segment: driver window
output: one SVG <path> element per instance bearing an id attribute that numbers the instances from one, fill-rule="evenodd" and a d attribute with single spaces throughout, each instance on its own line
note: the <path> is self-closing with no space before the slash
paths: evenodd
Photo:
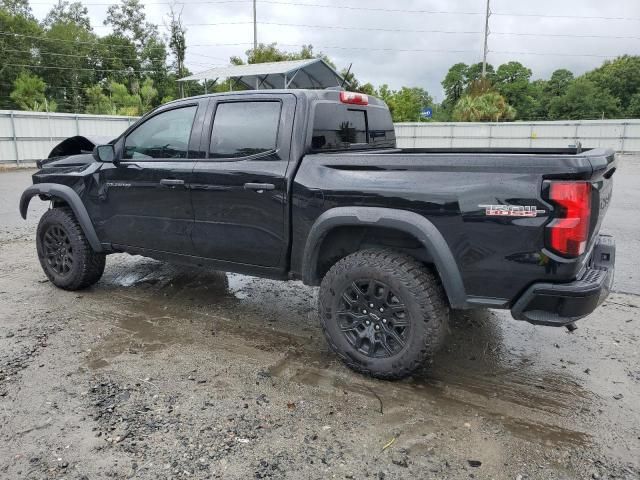
<path id="1" fill-rule="evenodd" d="M 188 158 L 188 147 L 191 130 L 197 107 L 196 105 L 167 111 L 157 115 L 145 122 L 128 135 L 125 142 L 123 159 L 177 159 Z"/>

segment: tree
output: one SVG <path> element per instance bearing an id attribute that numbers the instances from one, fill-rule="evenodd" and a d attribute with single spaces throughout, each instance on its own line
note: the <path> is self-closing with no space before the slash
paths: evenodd
<path id="1" fill-rule="evenodd" d="M 550 103 L 549 108 L 549 115 L 550 119 L 574 119 L 578 120 L 585 119 L 614 118 L 620 115 L 621 111 L 619 105 L 619 100 L 612 95 L 608 90 L 604 89 L 594 82 L 585 77 L 582 77 L 575 80 L 567 89 L 565 94 L 559 97 L 555 97 Z"/>
<path id="2" fill-rule="evenodd" d="M 466 95 L 461 98 L 454 108 L 453 115 L 454 120 L 466 122 L 491 121 L 499 121 L 512 120 L 516 113 L 514 108 L 508 104 L 504 98 L 498 93 L 494 91 L 488 92 L 478 96 Z"/>
<path id="3" fill-rule="evenodd" d="M 462 95 L 467 87 L 467 71 L 469 67 L 464 63 L 457 63 L 450 68 L 441 84 L 445 92 L 445 99 L 444 103 L 451 106 L 455 105 Z"/>
<path id="4" fill-rule="evenodd" d="M 640 92 L 637 92 L 631 99 L 629 106 L 627 110 L 627 118 L 640 118 Z"/>
<path id="5" fill-rule="evenodd" d="M 83 92 L 87 85 L 93 85 L 99 79 L 94 70 L 97 65 L 93 53 L 96 39 L 95 35 L 80 24 L 64 22 L 56 22 L 45 31 L 43 37 L 47 40 L 43 49 L 39 51 L 39 63 L 46 67 L 39 72 L 50 89 L 61 110 L 65 112 L 79 112 L 84 110 L 84 101 Z"/>
<path id="6" fill-rule="evenodd" d="M 0 8 L 6 12 L 11 15 L 18 16 L 22 17 L 26 19 L 32 20 L 34 19 L 30 5 L 28 0 L 0 0 Z"/>
<path id="7" fill-rule="evenodd" d="M 425 89 L 417 87 L 403 87 L 397 91 L 392 91 L 390 96 L 388 96 L 388 103 L 394 122 L 421 122 L 421 111 L 425 108 L 433 105 L 433 99 Z"/>
<path id="8" fill-rule="evenodd" d="M 39 39 L 42 34 L 42 28 L 32 17 L 18 14 L 12 14 L 9 10 L 5 10 L 6 1 L 0 11 L 0 32 L 12 33 L 16 35 L 0 35 L 0 109 L 11 109 L 16 107 L 9 97 L 14 82 L 23 70 L 22 65 L 33 65 L 37 63 L 37 54 L 42 42 Z"/>
<path id="9" fill-rule="evenodd" d="M 86 113 L 104 115 L 114 115 L 117 113 L 115 108 L 109 97 L 103 93 L 103 88 L 99 85 L 95 85 L 86 89 L 86 96 L 87 100 L 86 107 Z"/>
<path id="10" fill-rule="evenodd" d="M 610 61 L 605 61 L 602 66 L 586 74 L 585 77 L 589 80 L 594 82 L 602 89 L 608 90 L 614 97 L 618 99 L 621 107 L 624 111 L 629 106 L 632 98 L 636 93 L 640 92 L 640 56 L 630 56 L 626 55 Z"/>
<path id="11" fill-rule="evenodd" d="M 120 35 L 112 34 L 99 38 L 93 46 L 93 51 L 92 55 L 95 60 L 94 68 L 104 70 L 95 76 L 100 80 L 115 80 L 116 82 L 127 83 L 134 73 L 142 69 L 142 61 L 138 54 L 135 44 L 130 40 Z"/>
<path id="12" fill-rule="evenodd" d="M 168 24 L 165 23 L 169 31 L 169 47 L 174 59 L 174 68 L 175 74 L 178 79 L 185 76 L 185 65 L 184 65 L 186 54 L 186 29 L 183 25 L 182 20 L 182 7 L 178 13 L 175 5 L 171 5 L 169 15 Z M 180 83 L 180 88 L 182 95 L 184 92 L 184 83 Z"/>
<path id="13" fill-rule="evenodd" d="M 141 106 L 139 114 L 143 114 L 151 110 L 153 103 L 155 99 L 158 95 L 158 91 L 153 86 L 154 83 L 152 79 L 146 78 L 141 86 L 139 94 L 140 98 L 140 104 Z"/>
<path id="14" fill-rule="evenodd" d="M 169 30 L 169 46 L 175 61 L 175 69 L 176 75 L 180 78 L 183 74 L 186 51 L 186 29 L 183 25 L 182 20 L 182 9 L 178 13 L 175 6 L 171 4 L 170 9 L 168 25 L 167 26 Z"/>
<path id="15" fill-rule="evenodd" d="M 519 62 L 512 61 L 507 63 L 500 65 L 493 76 L 493 84 L 496 91 L 504 97 L 508 104 L 514 107 L 518 113 L 519 119 L 529 119 L 534 118 L 537 112 L 539 99 L 533 96 L 534 91 L 530 82 L 532 71 Z"/>
<path id="16" fill-rule="evenodd" d="M 170 74 L 169 68 L 167 62 L 168 53 L 166 43 L 156 35 L 151 35 L 143 48 L 141 56 L 141 67 L 143 72 L 136 76 L 139 80 L 144 76 L 148 76 L 154 83 L 155 87 L 160 93 L 160 98 L 168 95 L 175 96 L 177 92 L 176 79 L 180 77 L 175 74 Z"/>
<path id="17" fill-rule="evenodd" d="M 146 21 L 146 15 L 144 12 L 144 5 L 138 0 L 122 0 L 119 5 L 111 5 L 107 10 L 107 17 L 103 23 L 112 27 L 114 34 L 127 38 L 133 41 L 138 48 L 142 48 L 151 36 L 157 35 L 157 26 Z"/>
<path id="18" fill-rule="evenodd" d="M 465 79 L 467 86 L 473 82 L 482 78 L 482 72 L 483 66 L 482 62 L 468 66 L 465 72 Z M 486 64 L 486 79 L 492 82 L 495 71 L 494 67 L 490 64 Z"/>
<path id="19" fill-rule="evenodd" d="M 56 111 L 56 105 L 54 101 L 50 101 L 46 98 L 45 93 L 46 85 L 42 78 L 31 74 L 27 72 L 22 72 L 14 82 L 14 88 L 10 95 L 11 99 L 23 110 L 36 111 Z"/>
<path id="20" fill-rule="evenodd" d="M 574 76 L 572 72 L 566 69 L 558 69 L 553 72 L 549 80 L 546 84 L 545 90 L 548 95 L 553 96 L 560 96 L 565 94 L 568 88 L 573 81 L 574 80 Z"/>
<path id="21" fill-rule="evenodd" d="M 115 108 L 117 114 L 120 115 L 135 116 L 139 114 L 140 106 L 140 99 L 138 95 L 130 93 L 125 85 L 117 82 L 111 81 L 108 88 L 110 94 L 111 100 Z"/>
<path id="22" fill-rule="evenodd" d="M 66 0 L 58 0 L 58 2 L 50 11 L 45 18 L 43 22 L 45 26 L 50 26 L 57 23 L 72 23 L 86 30 L 91 30 L 90 20 L 87 7 L 83 6 L 81 2 L 76 2 L 70 3 Z"/>

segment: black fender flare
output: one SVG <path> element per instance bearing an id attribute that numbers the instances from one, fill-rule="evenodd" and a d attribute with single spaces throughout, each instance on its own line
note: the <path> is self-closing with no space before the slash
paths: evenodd
<path id="1" fill-rule="evenodd" d="M 65 201 L 71 208 L 93 250 L 97 252 L 102 252 L 103 248 L 99 240 L 92 222 L 88 213 L 82 201 L 77 193 L 70 187 L 65 185 L 49 183 L 42 183 L 33 185 L 27 188 L 22 194 L 19 205 L 20 213 L 23 219 L 27 219 L 28 206 L 32 197 L 40 195 L 50 198 L 58 198 Z"/>
<path id="2" fill-rule="evenodd" d="M 337 226 L 375 226 L 396 229 L 412 235 L 422 243 L 429 253 L 441 279 L 450 304 L 452 308 L 465 308 L 467 304 L 467 297 L 461 275 L 454 257 L 444 238 L 435 225 L 426 218 L 414 212 L 380 207 L 337 207 L 326 211 L 316 220 L 310 230 L 305 247 L 302 274 L 303 283 L 310 285 L 318 285 L 320 280 L 316 271 L 321 246 L 328 233 Z"/>

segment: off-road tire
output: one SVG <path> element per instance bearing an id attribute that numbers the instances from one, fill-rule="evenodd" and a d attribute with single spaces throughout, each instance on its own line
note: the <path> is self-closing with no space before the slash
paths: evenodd
<path id="1" fill-rule="evenodd" d="M 86 288 L 94 284 L 101 278 L 105 267 L 106 255 L 94 251 L 88 241 L 72 210 L 67 207 L 49 209 L 41 218 L 38 225 L 36 242 L 38 257 L 45 274 L 50 281 L 59 288 L 72 291 Z M 47 260 L 46 255 L 45 235 L 52 227 L 63 230 L 68 239 L 68 245 L 73 256 L 73 261 L 68 271 L 62 274 L 54 269 Z"/>
<path id="2" fill-rule="evenodd" d="M 449 314 L 449 308 L 439 277 L 411 256 L 389 249 L 367 249 L 352 254 L 338 261 L 328 272 L 321 283 L 318 306 L 323 331 L 331 348 L 344 362 L 350 368 L 360 373 L 383 379 L 392 380 L 407 377 L 427 363 L 433 356 L 442 344 L 446 333 Z M 354 280 L 369 279 L 386 283 L 402 300 L 410 319 L 406 322 L 410 325 L 404 347 L 396 353 L 385 358 L 372 358 L 362 353 L 348 341 L 340 326 L 341 321 L 335 313 L 342 306 L 342 294 Z"/>

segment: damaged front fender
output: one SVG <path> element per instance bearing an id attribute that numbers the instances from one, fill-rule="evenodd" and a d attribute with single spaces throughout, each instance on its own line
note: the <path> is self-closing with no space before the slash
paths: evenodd
<path id="1" fill-rule="evenodd" d="M 103 248 L 99 240 L 92 222 L 88 213 L 78 194 L 70 186 L 50 183 L 40 183 L 28 187 L 23 193 L 20 199 L 19 207 L 20 213 L 23 219 L 27 219 L 28 206 L 32 197 L 37 195 L 45 199 L 60 199 L 70 206 L 86 237 L 93 250 L 97 252 L 102 252 Z"/>

